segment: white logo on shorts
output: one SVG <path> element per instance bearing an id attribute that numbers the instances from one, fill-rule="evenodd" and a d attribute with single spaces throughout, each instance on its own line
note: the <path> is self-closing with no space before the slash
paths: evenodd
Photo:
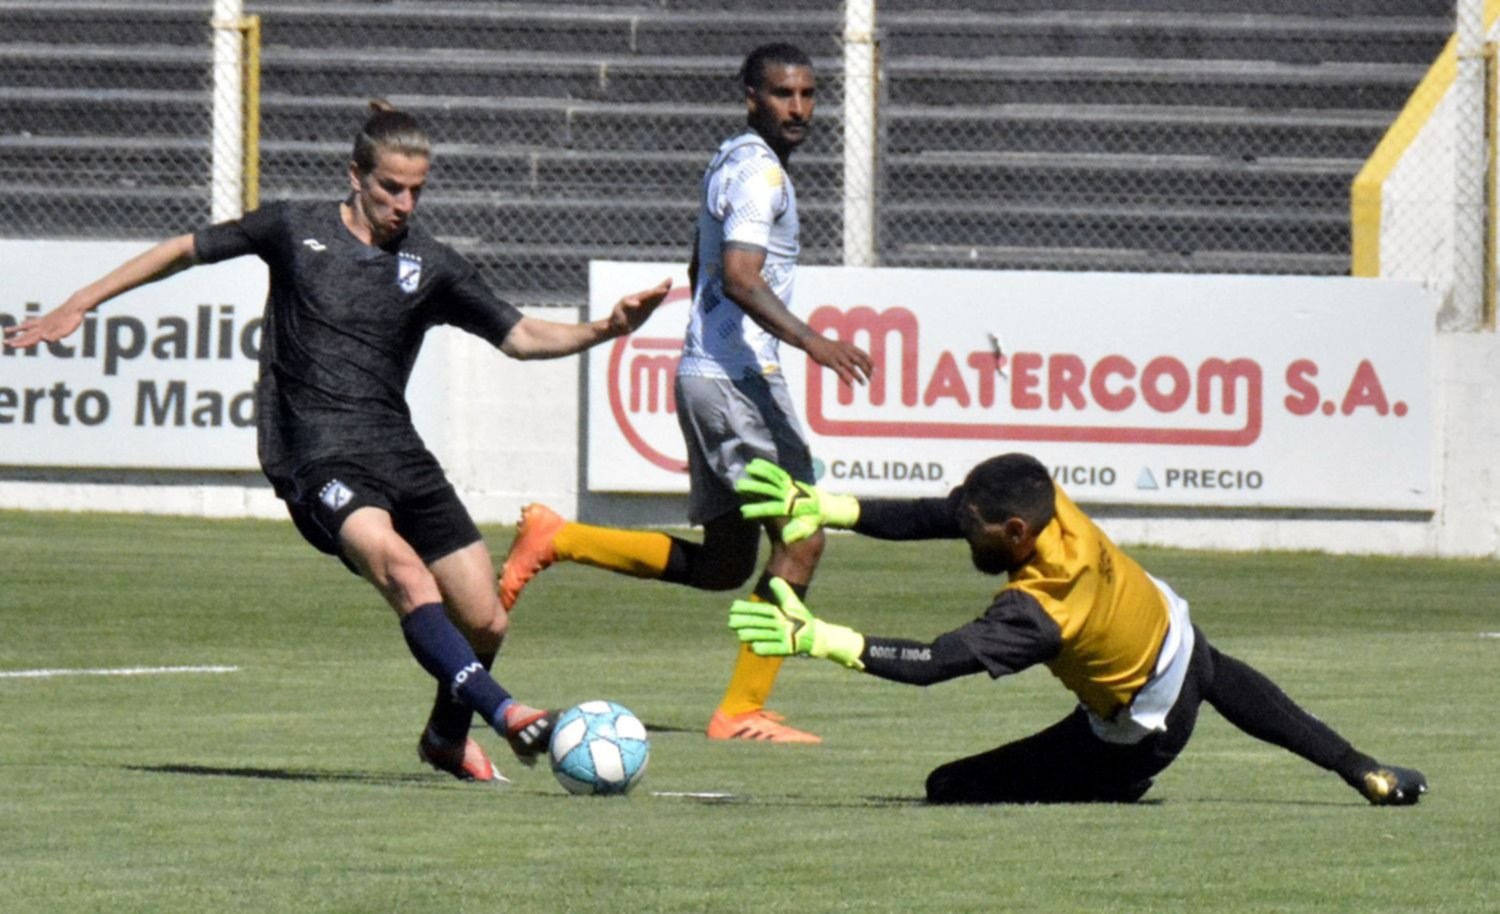
<path id="1" fill-rule="evenodd" d="M 342 508 L 353 498 L 353 492 L 339 480 L 335 479 L 327 483 L 319 493 L 320 500 L 330 509 L 336 511 Z"/>

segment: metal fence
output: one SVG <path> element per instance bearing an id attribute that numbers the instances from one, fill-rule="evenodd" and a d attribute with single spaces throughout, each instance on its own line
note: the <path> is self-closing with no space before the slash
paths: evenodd
<path id="1" fill-rule="evenodd" d="M 1453 0 L 1262 0 L 1252 7 L 1227 0 L 886 0 L 863 16 L 857 3 L 773 1 L 751 5 L 713 0 L 498 4 L 468 0 L 303 3 L 247 0 L 244 11 L 261 20 L 258 187 L 261 199 L 341 196 L 350 143 L 372 97 L 386 97 L 424 119 L 438 145 L 421 219 L 475 260 L 501 293 L 521 303 L 581 303 L 589 259 L 685 259 L 702 168 L 718 142 L 744 123 L 735 73 L 746 50 L 766 40 L 792 40 L 813 55 L 819 72 L 817 127 L 792 162 L 802 213 L 804 262 L 960 267 L 1344 274 L 1351 268 L 1349 185 L 1453 30 Z M 215 93 L 230 83 L 213 47 L 243 36 L 209 0 L 61 0 L 0 3 L 0 233 L 10 237 L 154 238 L 191 229 L 215 217 L 214 189 L 256 165 L 253 142 L 237 160 L 215 137 Z"/>

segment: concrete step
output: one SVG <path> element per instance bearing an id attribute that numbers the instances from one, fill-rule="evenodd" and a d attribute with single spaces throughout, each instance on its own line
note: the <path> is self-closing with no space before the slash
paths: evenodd
<path id="1" fill-rule="evenodd" d="M 1225 250 L 1249 252 L 1327 254 L 1347 251 L 1349 234 L 1347 212 L 1334 214 L 1290 208 L 1260 208 L 1250 211 L 1233 205 L 1212 206 L 1147 203 L 1135 206 L 1114 201 L 1070 204 L 1038 203 L 999 204 L 981 200 L 971 205 L 902 203 L 885 206 L 880 211 L 880 244 L 900 249 L 916 245 L 1010 247 L 1043 246 L 1138 250 L 1188 253 L 1198 250 Z"/>
<path id="2" fill-rule="evenodd" d="M 1023 56 L 1273 60 L 1311 63 L 1338 60 L 1428 63 L 1452 29 L 1452 15 L 1362 17 L 1254 12 L 1063 10 L 980 10 L 972 8 L 883 11 L 880 20 L 883 53 L 889 60 L 909 56 L 1009 57 Z M 841 55 L 842 20 L 836 9 L 789 10 L 769 22 L 761 10 L 686 10 L 670 8 L 524 4 L 302 2 L 279 4 L 262 11 L 262 40 L 267 48 L 418 49 L 469 49 L 489 53 L 538 52 L 739 57 L 756 44 L 767 40 L 792 40 L 813 55 L 835 59 Z M 210 40 L 209 5 L 111 0 L 58 0 L 45 6 L 19 0 L 0 0 L 0 31 L 9 42 L 88 46 L 197 46 Z"/>
<path id="3" fill-rule="evenodd" d="M 477 50 L 492 54 L 515 52 L 552 52 L 569 54 L 638 55 L 655 57 L 721 55 L 739 59 L 756 44 L 776 40 L 792 41 L 814 56 L 839 57 L 842 20 L 836 9 L 787 11 L 770 22 L 760 10 L 682 11 L 669 8 L 526 4 L 483 5 L 443 2 L 419 4 L 304 3 L 279 5 L 263 14 L 263 41 L 268 48 L 423 49 L 431 48 Z"/>
<path id="4" fill-rule="evenodd" d="M 73 46 L 156 46 L 201 47 L 212 41 L 211 4 L 207 2 L 122 2 L 118 0 L 88 0 L 81 2 L 54 0 L 41 4 L 28 0 L 0 0 L 0 34 L 6 42 Z"/>
<path id="5" fill-rule="evenodd" d="M 1244 0 L 982 0 L 983 10 L 992 13 L 1060 10 L 1083 15 L 1105 12 L 1117 13 L 1162 12 L 1238 14 L 1245 12 L 1248 5 Z M 1259 0 L 1252 5 L 1256 13 L 1361 18 L 1427 16 L 1434 17 L 1453 16 L 1453 0 Z M 882 16 L 914 11 L 967 11 L 979 4 L 979 0 L 880 0 L 879 9 Z M 673 6 L 709 4 L 715 0 L 667 0 Z"/>
<path id="6" fill-rule="evenodd" d="M 1453 30 L 1452 16 L 1368 17 L 1300 15 L 1254 11 L 1227 13 L 1202 12 L 1102 11 L 1084 13 L 1056 9 L 1020 12 L 971 9 L 881 12 L 882 53 L 887 62 L 908 57 L 1049 57 L 1193 60 L 1257 60 L 1314 64 L 1335 61 L 1429 64 Z"/>
<path id="7" fill-rule="evenodd" d="M 632 151 L 583 151 L 514 145 L 498 146 L 437 143 L 429 189 L 449 194 L 526 194 L 547 199 L 677 200 L 695 205 L 708 153 L 640 153 Z M 351 155 L 346 144 L 272 142 L 263 147 L 261 171 L 266 188 L 318 190 L 342 175 Z M 793 162 L 800 204 L 841 201 L 842 161 L 830 156 L 800 155 Z"/>
<path id="8" fill-rule="evenodd" d="M 1342 63 L 1310 65 L 1246 61 L 1203 61 L 1051 58 L 991 59 L 907 58 L 886 63 L 888 100 L 897 105 L 966 106 L 1013 104 L 1047 104 L 1220 107 L 1291 110 L 1322 109 L 1398 111 L 1427 69 L 1425 65 Z"/>
<path id="9" fill-rule="evenodd" d="M 917 57 L 886 62 L 888 100 L 897 105 L 992 105 L 1005 103 L 1240 107 L 1278 109 L 1399 109 L 1427 68 L 1421 64 L 1341 63 L 1309 65 L 1267 62 L 1041 58 L 968 59 Z M 736 97 L 733 75 L 739 59 L 716 56 L 646 58 L 531 52 L 500 55 L 459 50 L 397 56 L 364 51 L 268 49 L 264 59 L 262 91 L 310 96 L 382 96 L 401 95 L 571 98 L 616 102 L 726 104 Z M 208 50 L 183 48 L 124 49 L 0 44 L 0 59 L 9 87 L 189 90 L 206 86 Z M 819 88 L 824 110 L 839 106 L 841 87 L 838 79 L 825 77 Z"/>
<path id="10" fill-rule="evenodd" d="M 893 267 L 1096 271 L 1320 275 L 1347 275 L 1350 266 L 1348 254 L 1306 254 L 1202 249 L 1186 253 L 1112 248 L 1017 246 L 911 245 L 884 251 L 882 265 Z"/>
<path id="11" fill-rule="evenodd" d="M 397 56 L 359 51 L 282 49 L 267 48 L 262 84 L 265 91 L 314 95 L 443 95 L 584 99 L 620 102 L 729 103 L 739 97 L 734 75 L 741 62 L 738 57 L 694 56 L 659 58 L 537 52 L 519 52 L 497 55 L 479 51 L 451 50 Z M 836 78 L 824 78 L 819 85 L 819 98 L 825 107 L 839 104 L 840 86 Z"/>
<path id="12" fill-rule="evenodd" d="M 893 105 L 884 110 L 886 149 L 892 155 L 925 151 L 984 152 L 1164 153 L 1226 156 L 1250 160 L 1268 157 L 1305 157 L 1366 158 L 1395 115 L 1384 110 L 1297 110 L 1172 106 L 1016 104 L 932 107 Z"/>
<path id="13" fill-rule="evenodd" d="M 695 205 L 707 154 L 576 151 L 516 145 L 498 146 L 438 143 L 428 190 L 452 197 L 471 193 L 486 199 L 495 194 L 528 195 L 539 199 L 676 201 Z M 115 137 L 33 137 L 0 135 L 0 183 L 48 180 L 66 188 L 150 187 L 173 188 L 202 186 L 212 165 L 208 141 L 194 138 Z M 348 142 L 266 141 L 261 148 L 261 183 L 263 196 L 325 193 L 342 187 L 351 153 Z M 841 161 L 829 156 L 799 156 L 795 173 L 802 204 L 841 201 Z"/>
<path id="14" fill-rule="evenodd" d="M 210 83 L 211 52 L 207 43 L 200 47 L 114 47 L 92 46 L 74 47 L 53 45 L 0 43 L 0 67 L 7 88 L 140 90 L 179 91 L 204 90 Z"/>
<path id="15" fill-rule="evenodd" d="M 1394 115 L 1376 110 L 1265 110 L 1238 108 L 1010 104 L 937 107 L 893 105 L 884 110 L 886 151 L 894 155 L 931 151 L 974 152 L 1094 152 L 1195 154 L 1245 158 L 1330 156 L 1361 159 L 1371 151 Z M 732 104 L 639 104 L 527 98 L 392 96 L 392 101 L 417 116 L 440 142 L 551 147 L 562 149 L 688 153 L 703 157 L 743 124 L 743 110 Z M 73 136 L 84 123 L 93 137 L 202 136 L 210 123 L 207 91 L 19 88 L 0 87 L 0 129 L 11 135 Z M 262 95 L 262 135 L 269 141 L 344 141 L 355 133 L 366 112 L 366 98 L 349 96 L 309 98 L 289 92 Z M 823 110 L 804 154 L 831 154 L 840 129 L 838 110 Z"/>
<path id="16" fill-rule="evenodd" d="M 156 187 L 59 188 L 51 183 L 6 182 L 0 183 L 0 225 L 5 226 L 5 237 L 33 239 L 161 239 L 207 224 L 210 218 L 209 190 L 165 190 Z"/>
<path id="17" fill-rule="evenodd" d="M 149 137 L 174 138 L 207 135 L 211 128 L 210 94 L 205 90 L 66 89 L 62 88 L 0 86 L 0 135 L 72 137 L 85 129 L 91 137 Z"/>
<path id="18" fill-rule="evenodd" d="M 889 158 L 883 178 L 882 203 L 925 202 L 972 203 L 987 200 L 999 205 L 1019 202 L 1098 203 L 1123 200 L 1141 204 L 1185 204 L 1232 205 L 1249 209 L 1317 209 L 1347 218 L 1349 184 L 1363 162 L 1356 160 L 1318 159 L 1265 159 L 1256 161 L 1185 155 L 1018 153 L 935 153 Z"/>

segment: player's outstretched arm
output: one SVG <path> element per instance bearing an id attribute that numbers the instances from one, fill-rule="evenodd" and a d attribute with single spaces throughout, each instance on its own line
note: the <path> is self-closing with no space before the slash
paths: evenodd
<path id="1" fill-rule="evenodd" d="M 859 521 L 860 505 L 856 497 L 828 493 L 814 486 L 794 480 L 784 469 L 767 460 L 756 458 L 747 465 L 745 475 L 735 482 L 736 491 L 750 500 L 740 508 L 743 519 L 750 520 L 785 517 L 790 519 L 781 532 L 782 541 L 791 544 L 810 537 L 821 527 L 851 528 Z"/>
<path id="2" fill-rule="evenodd" d="M 117 296 L 143 285 L 163 279 L 197 263 L 193 235 L 184 234 L 162 242 L 122 264 L 103 277 L 76 291 L 62 304 L 45 314 L 28 319 L 4 332 L 4 342 L 8 347 L 25 348 L 41 342 L 56 342 L 76 331 L 89 311 Z"/>
<path id="3" fill-rule="evenodd" d="M 730 610 L 729 625 L 741 642 L 749 644 L 756 654 L 762 656 L 785 656 L 797 654 L 832 660 L 850 669 L 865 670 L 861 656 L 865 648 L 864 636 L 850 628 L 816 619 L 783 579 L 774 576 L 769 583 L 775 603 L 735 601 Z"/>
<path id="4" fill-rule="evenodd" d="M 868 354 L 851 343 L 822 336 L 790 311 L 767 284 L 762 275 L 766 255 L 764 250 L 730 244 L 724 249 L 724 293 L 761 327 L 778 339 L 805 351 L 816 363 L 834 371 L 843 383 L 852 385 L 866 383 L 873 369 L 873 362 Z"/>
<path id="5" fill-rule="evenodd" d="M 654 287 L 621 298 L 608 317 L 589 322 L 570 324 L 529 317 L 525 317 L 510 330 L 500 348 L 505 354 L 518 359 L 542 359 L 563 357 L 633 332 L 645 322 L 665 298 L 671 287 L 671 281 L 669 277 Z"/>

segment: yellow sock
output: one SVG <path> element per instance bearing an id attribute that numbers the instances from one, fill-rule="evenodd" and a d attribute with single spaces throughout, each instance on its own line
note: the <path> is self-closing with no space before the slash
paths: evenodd
<path id="1" fill-rule="evenodd" d="M 576 562 L 641 578 L 659 579 L 665 571 L 672 543 L 671 538 L 664 533 L 602 527 L 569 522 L 555 536 L 552 544 L 558 560 Z"/>
<path id="2" fill-rule="evenodd" d="M 749 644 L 741 644 L 728 686 L 719 707 L 724 714 L 731 716 L 763 709 L 768 700 L 784 658 L 780 657 L 765 657 L 755 654 Z M 752 594 L 748 599 L 754 602 L 764 602 L 760 597 Z"/>

